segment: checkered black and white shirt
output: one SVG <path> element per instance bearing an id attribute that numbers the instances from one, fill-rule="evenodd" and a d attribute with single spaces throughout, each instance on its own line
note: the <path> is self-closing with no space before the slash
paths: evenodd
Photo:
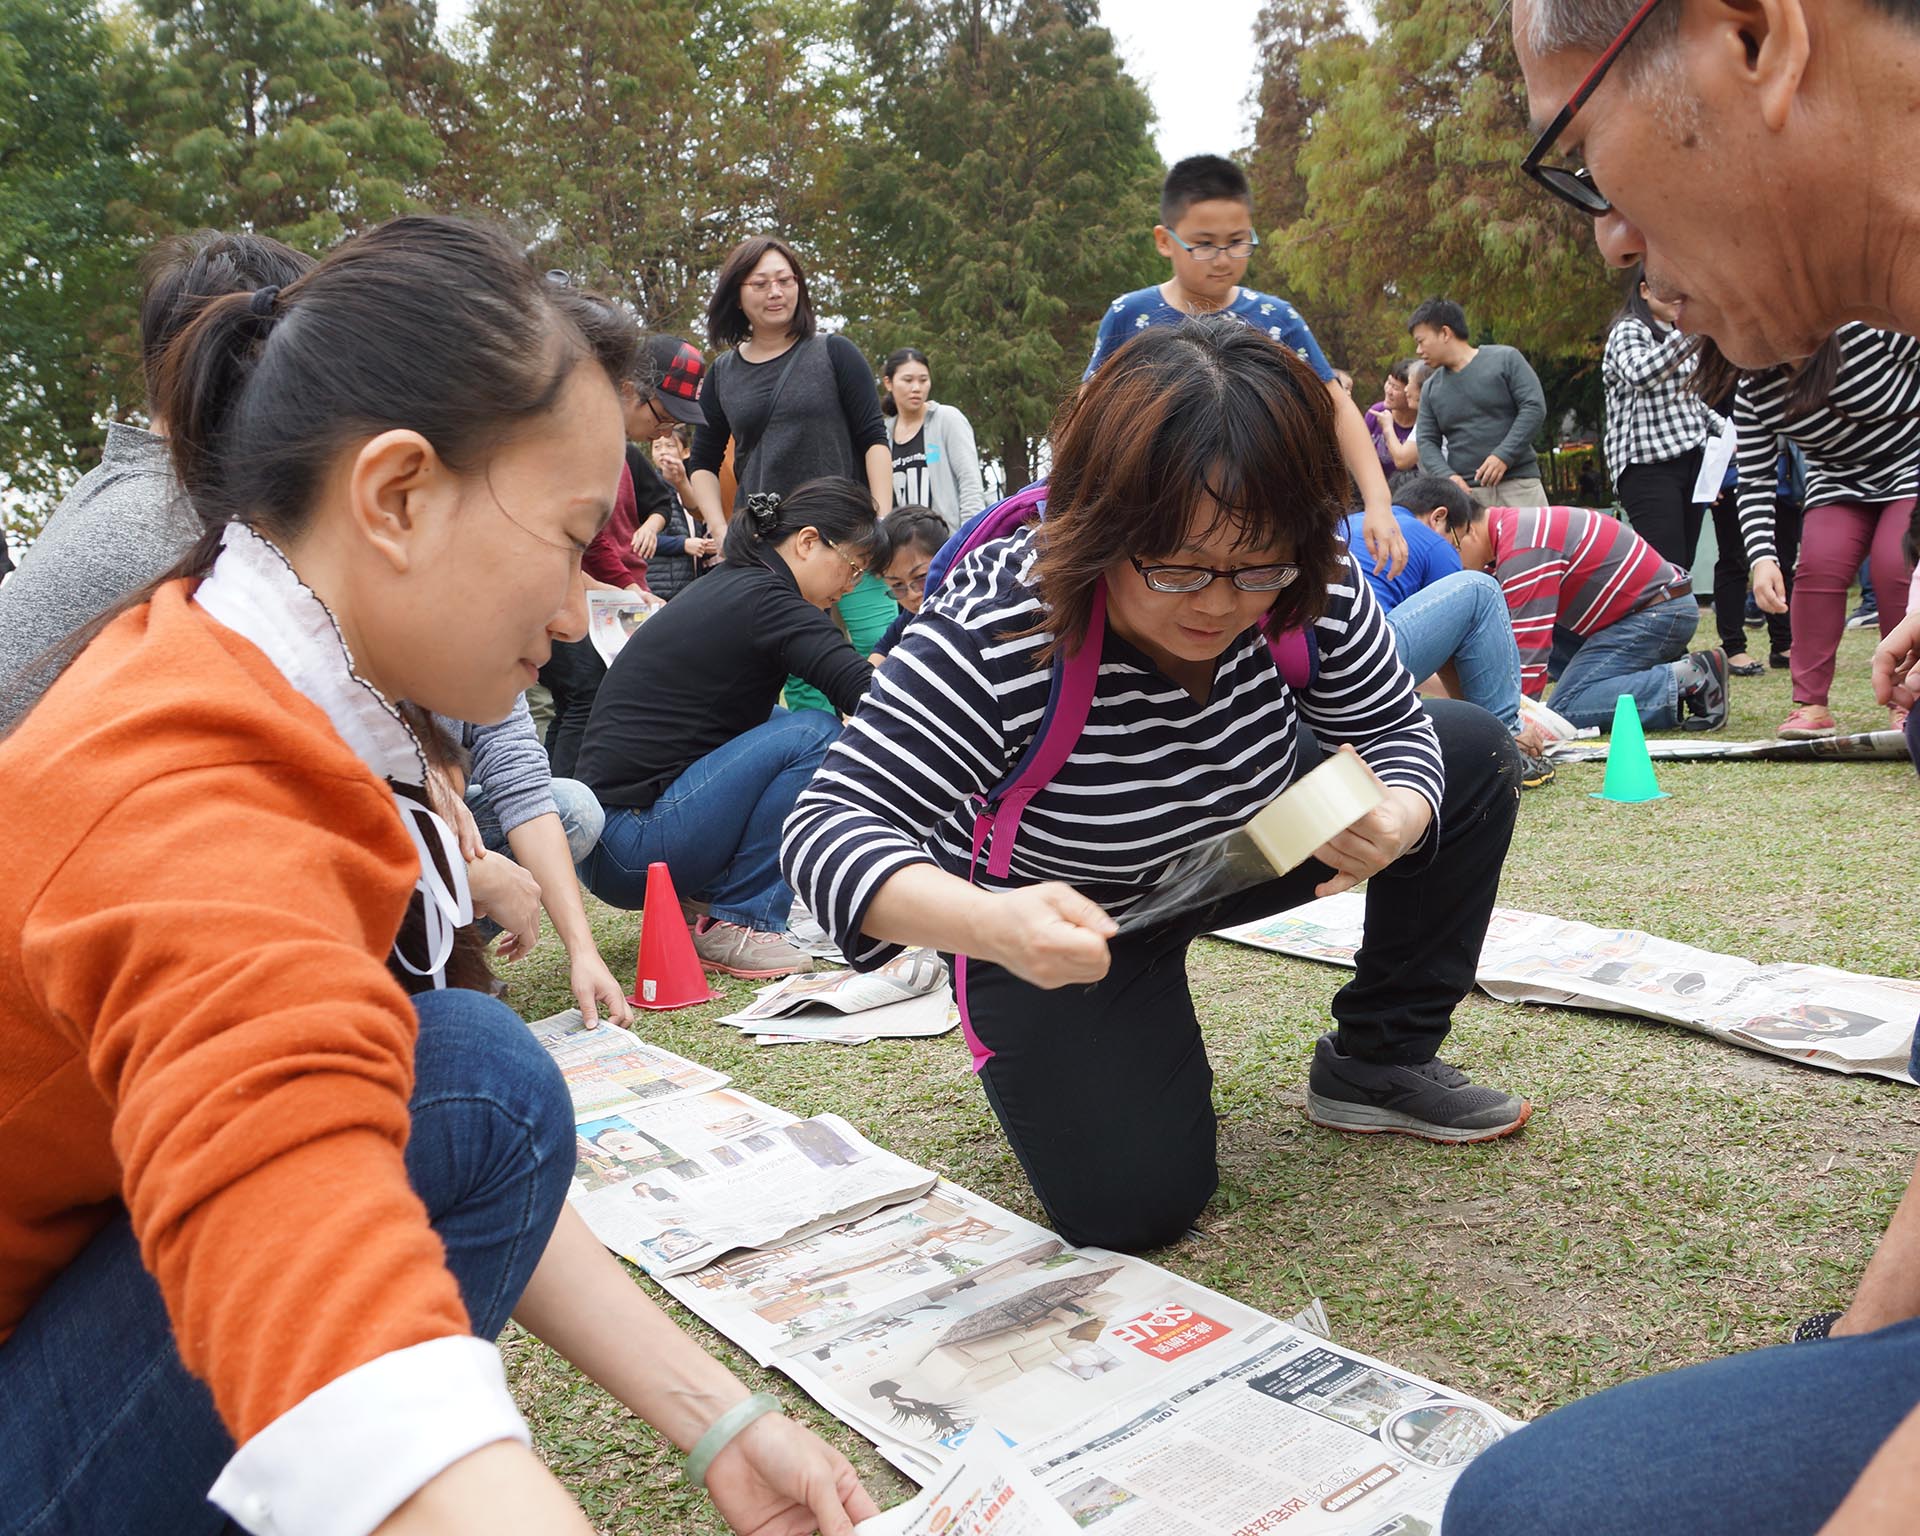
<path id="1" fill-rule="evenodd" d="M 1626 317 L 1612 328 L 1604 348 L 1603 369 L 1607 413 L 1604 448 L 1607 464 L 1616 482 L 1630 465 L 1658 463 L 1676 458 L 1716 436 L 1725 424 L 1686 384 L 1698 364 L 1690 354 L 1691 340 L 1679 330 L 1656 329 L 1636 317 Z"/>

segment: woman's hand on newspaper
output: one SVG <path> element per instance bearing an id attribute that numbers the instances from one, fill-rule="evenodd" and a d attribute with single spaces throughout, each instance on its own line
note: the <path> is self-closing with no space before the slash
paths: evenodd
<path id="1" fill-rule="evenodd" d="M 1405 787 L 1384 786 L 1382 803 L 1316 850 L 1313 857 L 1336 872 L 1314 889 L 1316 896 L 1327 897 L 1352 888 L 1397 860 L 1421 839 L 1432 819 L 1432 809 L 1424 797 Z M 1349 744 L 1340 750 L 1358 756 Z"/>
<path id="2" fill-rule="evenodd" d="M 1088 984 L 1104 977 L 1111 963 L 1108 942 L 1119 930 L 1115 920 L 1098 905 L 1065 883 L 1050 882 L 1005 892 L 987 893 L 988 908 L 983 920 L 985 943 L 978 941 L 967 951 L 1001 966 L 1035 986 L 1049 989 L 1074 984 Z"/>
<path id="3" fill-rule="evenodd" d="M 1911 708 L 1920 702 L 1920 611 L 1910 613 L 1879 644 L 1873 657 L 1873 684 L 1876 697 L 1882 705 Z"/>
<path id="4" fill-rule="evenodd" d="M 615 1024 L 625 1026 L 632 1021 L 632 1009 L 622 989 L 596 949 L 588 943 L 570 957 L 570 988 L 584 1020 L 590 1024 L 603 1016 Z"/>
<path id="5" fill-rule="evenodd" d="M 481 858 L 468 864 L 468 877 L 476 917 L 486 916 L 506 930 L 496 951 L 502 962 L 522 959 L 536 947 L 540 929 L 541 895 L 539 884 L 532 874 L 510 859 L 496 853 L 484 852 Z"/>
<path id="6" fill-rule="evenodd" d="M 769 1414 L 753 1422 L 719 1453 L 708 1472 L 707 1487 L 717 1510 L 739 1536 L 809 1536 L 817 1530 L 823 1536 L 852 1536 L 854 1523 L 876 1517 L 880 1512 L 847 1459 L 812 1432 L 780 1414 Z"/>

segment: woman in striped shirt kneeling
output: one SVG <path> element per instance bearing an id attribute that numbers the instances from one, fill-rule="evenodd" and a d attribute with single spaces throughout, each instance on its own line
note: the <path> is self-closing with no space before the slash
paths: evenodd
<path id="1" fill-rule="evenodd" d="M 1518 802 L 1518 758 L 1506 728 L 1476 706 L 1418 701 L 1376 603 L 1337 534 L 1348 493 L 1326 390 L 1298 359 L 1238 322 L 1210 319 L 1142 333 L 1087 382 L 1057 417 L 1045 519 L 965 553 L 927 600 L 787 823 L 782 859 L 789 878 L 859 970 L 877 967 L 908 944 L 969 956 L 961 1000 L 983 1087 L 1052 1222 L 1070 1241 L 1136 1250 L 1179 1239 L 1216 1187 L 1212 1075 L 1187 984 L 1184 952 L 1197 935 L 1376 879 L 1367 892 L 1368 941 L 1313 1054 L 1307 1113 L 1323 1126 L 1469 1142 L 1516 1131 L 1530 1111 L 1523 1100 L 1480 1086 L 1436 1058 L 1455 1006 L 1471 985 Z M 1117 923 L 1197 841 L 1243 823 L 1333 748 L 1353 746 L 1383 786 L 1385 802 L 1294 872 L 1190 915 L 1119 935 Z M 1098 638 L 1100 663 L 1088 720 L 1069 757 L 1029 803 L 1005 873 L 972 879 L 974 801 L 1002 782 L 1039 730 L 1056 661 Z M 1303 627 L 1316 660 L 1312 681 L 1296 691 L 1277 668 L 1267 635 Z"/>

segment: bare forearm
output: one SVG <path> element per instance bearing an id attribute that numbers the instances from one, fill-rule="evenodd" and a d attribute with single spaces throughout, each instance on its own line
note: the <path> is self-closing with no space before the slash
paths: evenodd
<path id="1" fill-rule="evenodd" d="M 694 470 L 689 479 L 688 488 L 693 505 L 708 529 L 717 535 L 725 533 L 726 517 L 722 507 L 720 482 L 713 472 L 705 470 Z"/>
<path id="2" fill-rule="evenodd" d="M 518 1321 L 681 1448 L 687 1451 L 724 1410 L 748 1395 L 748 1390 L 722 1363 L 707 1354 L 663 1313 L 594 1237 L 571 1206 L 564 1207 L 553 1234 L 514 1315 Z"/>
<path id="3" fill-rule="evenodd" d="M 884 881 L 868 906 L 863 925 L 865 935 L 889 942 L 987 958 L 994 942 L 995 903 L 992 895 L 930 864 L 915 864 L 898 871 Z"/>
<path id="4" fill-rule="evenodd" d="M 873 444 L 866 449 L 864 462 L 867 479 L 877 515 L 884 517 L 891 510 L 893 490 L 891 456 L 885 444 Z"/>
<path id="5" fill-rule="evenodd" d="M 520 824 L 506 835 L 515 862 L 532 874 L 540 886 L 542 901 L 556 933 L 570 955 L 582 947 L 595 945 L 583 904 L 564 826 L 558 814 L 549 812 Z"/>
<path id="6" fill-rule="evenodd" d="M 1855 1297 L 1836 1333 L 1867 1332 L 1920 1315 L 1920 1164 L 1917 1164 L 1902 1200 L 1870 1260 Z"/>
<path id="7" fill-rule="evenodd" d="M 1342 459 L 1360 491 L 1364 508 L 1368 514 L 1391 515 L 1391 496 L 1363 416 L 1350 397 L 1336 385 L 1329 385 L 1336 416 L 1336 428 Z"/>

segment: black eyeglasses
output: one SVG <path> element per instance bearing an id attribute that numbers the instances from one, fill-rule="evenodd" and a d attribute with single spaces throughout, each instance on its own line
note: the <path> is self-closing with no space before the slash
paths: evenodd
<path id="1" fill-rule="evenodd" d="M 1193 593 L 1204 589 L 1217 579 L 1228 579 L 1239 590 L 1251 592 L 1274 592 L 1289 585 L 1299 576 L 1299 567 L 1290 563 L 1244 567 L 1232 570 L 1222 570 L 1183 565 L 1145 565 L 1138 558 L 1128 557 L 1151 590 L 1166 593 Z"/>
<path id="2" fill-rule="evenodd" d="M 1549 192 L 1592 218 L 1610 213 L 1613 204 L 1596 186 L 1589 170 L 1584 167 L 1542 164 L 1580 109 L 1593 94 L 1617 58 L 1661 1 L 1645 0 L 1618 35 L 1600 55 L 1588 74 L 1522 161 L 1521 171 Z"/>

